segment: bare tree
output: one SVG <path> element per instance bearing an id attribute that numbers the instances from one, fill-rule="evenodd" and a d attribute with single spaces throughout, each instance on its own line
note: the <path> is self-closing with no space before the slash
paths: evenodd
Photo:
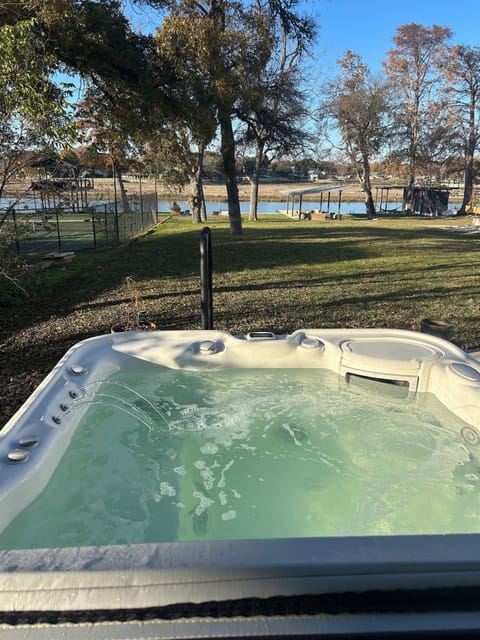
<path id="1" fill-rule="evenodd" d="M 462 45 L 456 45 L 451 47 L 441 67 L 444 74 L 446 89 L 451 117 L 452 130 L 457 132 L 464 159 L 464 191 L 460 213 L 465 213 L 466 207 L 472 204 L 475 173 L 474 168 L 474 155 L 477 149 L 480 137 L 480 126 L 479 122 L 480 108 L 480 47 L 473 47 Z"/>
<path id="2" fill-rule="evenodd" d="M 436 91 L 439 85 L 440 77 L 438 69 L 440 60 L 444 54 L 446 41 L 451 37 L 452 33 L 448 27 L 438 26 L 427 27 L 414 23 L 400 25 L 393 39 L 396 48 L 389 50 L 384 66 L 387 76 L 398 95 L 395 113 L 398 154 L 408 162 L 407 208 L 413 209 L 413 190 L 415 182 L 416 170 L 419 160 L 427 158 L 432 148 L 431 139 L 441 140 L 432 129 L 435 123 L 435 119 L 439 117 Z"/>
<path id="3" fill-rule="evenodd" d="M 261 171 L 276 158 L 304 149 L 309 141 L 309 136 L 302 125 L 308 113 L 305 104 L 305 95 L 300 88 L 304 77 L 301 66 L 302 59 L 306 54 L 315 34 L 315 30 L 312 21 L 307 18 L 299 18 L 294 24 L 292 15 L 288 18 L 275 4 L 266 2 L 264 6 L 260 6 L 258 12 L 251 14 L 256 33 L 264 33 L 264 46 L 258 46 L 259 50 L 264 52 L 264 60 L 260 57 L 257 65 L 250 67 L 244 81 L 243 89 L 237 114 L 246 126 L 241 140 L 247 150 L 252 148 L 256 151 L 251 171 L 244 171 L 251 185 L 250 194 L 249 220 L 257 220 L 258 193 Z"/>
<path id="4" fill-rule="evenodd" d="M 327 84 L 324 91 L 324 98 L 319 110 L 320 128 L 329 130 L 333 122 L 340 132 L 344 150 L 355 171 L 365 196 L 366 213 L 369 218 L 375 215 L 375 206 L 372 194 L 370 174 L 370 166 L 372 158 L 379 153 L 388 138 L 389 132 L 388 120 L 390 112 L 389 94 L 387 85 L 382 77 L 372 74 L 369 68 L 362 60 L 359 54 L 347 51 L 342 59 L 338 61 L 341 70 L 337 77 Z"/>

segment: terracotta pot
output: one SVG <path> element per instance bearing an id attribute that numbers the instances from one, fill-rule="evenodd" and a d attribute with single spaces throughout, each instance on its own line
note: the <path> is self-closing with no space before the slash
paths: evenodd
<path id="1" fill-rule="evenodd" d="M 431 335 L 449 340 L 453 333 L 454 325 L 446 321 L 437 319 L 426 318 L 421 320 L 421 332 Z"/>

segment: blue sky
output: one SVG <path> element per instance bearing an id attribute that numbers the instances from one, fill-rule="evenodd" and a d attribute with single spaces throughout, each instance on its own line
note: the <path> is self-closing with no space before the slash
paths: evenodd
<path id="1" fill-rule="evenodd" d="M 393 48 L 392 38 L 400 25 L 415 22 L 428 27 L 433 25 L 448 26 L 454 32 L 452 43 L 480 46 L 480 0 L 299 0 L 299 6 L 309 15 L 314 17 L 318 26 L 318 37 L 315 49 L 315 66 L 320 75 L 329 76 L 337 72 L 336 61 L 349 49 L 360 55 L 373 71 L 379 71 L 389 49 Z M 132 6 L 131 1 L 127 3 L 127 11 L 136 28 L 148 31 L 157 20 L 150 20 L 151 8 Z"/>
<path id="2" fill-rule="evenodd" d="M 319 35 L 316 48 L 316 65 L 319 72 L 326 76 L 336 73 L 336 61 L 348 49 L 360 54 L 373 71 L 381 71 L 381 61 L 386 58 L 387 51 L 393 47 L 392 37 L 400 25 L 414 22 L 429 27 L 433 25 L 448 26 L 454 33 L 451 43 L 480 46 L 480 0 L 382 0 L 304 0 L 303 4 L 310 15 L 314 15 L 319 26 Z"/>

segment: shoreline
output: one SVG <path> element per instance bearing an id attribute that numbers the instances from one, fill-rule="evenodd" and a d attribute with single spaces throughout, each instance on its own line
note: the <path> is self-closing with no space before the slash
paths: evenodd
<path id="1" fill-rule="evenodd" d="M 335 190 L 342 186 L 342 202 L 364 202 L 364 194 L 357 182 L 336 183 L 332 181 L 312 182 L 287 182 L 261 183 L 259 187 L 258 202 L 287 202 L 287 197 L 284 191 L 291 190 L 312 189 L 316 187 L 331 187 Z M 124 182 L 128 196 L 134 197 L 140 194 L 154 193 L 156 186 L 158 200 L 177 200 L 188 201 L 191 191 L 187 188 L 175 190 L 152 180 L 125 178 Z M 113 200 L 115 191 L 112 178 L 92 178 L 93 188 L 86 190 L 88 200 L 104 199 Z M 38 196 L 39 192 L 30 191 L 31 179 L 24 179 L 11 183 L 5 191 L 4 197 L 28 197 L 34 194 Z M 215 202 L 228 202 L 225 183 L 216 183 L 206 182 L 204 186 L 205 200 Z M 371 185 L 375 201 L 379 201 L 381 187 L 389 187 L 388 202 L 401 202 L 403 195 L 403 187 L 396 188 L 382 183 Z M 241 181 L 238 186 L 239 198 L 242 202 L 248 202 L 250 198 L 250 185 Z M 461 188 L 450 191 L 449 203 L 457 204 L 462 202 L 463 192 Z M 302 201 L 307 202 L 319 202 L 321 193 L 304 195 Z M 332 191 L 331 203 L 337 203 L 336 191 Z M 323 192 L 323 203 L 327 198 L 327 192 Z"/>

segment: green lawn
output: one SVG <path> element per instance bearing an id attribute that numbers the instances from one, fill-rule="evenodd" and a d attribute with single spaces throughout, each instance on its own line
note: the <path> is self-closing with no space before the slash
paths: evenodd
<path id="1" fill-rule="evenodd" d="M 284 217 L 268 215 L 256 223 L 245 222 L 243 236 L 230 236 L 227 218 L 211 220 L 214 271 L 213 286 L 214 291 L 213 308 L 214 327 L 237 334 L 262 329 L 283 333 L 309 327 L 382 327 L 418 329 L 421 318 L 434 317 L 451 321 L 456 326 L 452 341 L 464 348 L 478 348 L 480 344 L 480 256 L 479 249 L 480 235 L 444 229 L 444 225 L 466 225 L 470 220 L 400 219 L 321 221 L 292 221 Z M 135 277 L 141 297 L 141 305 L 149 320 L 155 321 L 159 329 L 191 329 L 201 327 L 199 264 L 199 240 L 201 227 L 192 225 L 191 219 L 169 220 L 148 235 L 117 249 L 79 252 L 73 262 L 28 274 L 20 282 L 30 294 L 28 298 L 15 294 L 3 283 L 0 310 L 0 355 L 2 359 L 1 385 L 20 373 L 29 380 L 38 381 L 72 344 L 86 337 L 108 332 L 112 324 L 124 316 L 129 304 L 129 294 L 125 286 L 125 276 Z"/>
<path id="2" fill-rule="evenodd" d="M 275 216 L 264 216 L 258 223 L 245 223 L 243 236 L 230 236 L 227 219 L 211 221 L 214 269 L 214 326 L 237 334 L 256 329 L 267 329 L 282 333 L 305 327 L 376 327 L 417 328 L 421 318 L 433 316 L 455 322 L 455 341 L 466 348 L 480 344 L 479 261 L 478 243 L 480 236 L 441 229 L 444 224 L 463 224 L 467 222 L 424 219 L 313 221 L 298 222 Z M 124 277 L 131 274 L 137 280 L 144 309 L 160 328 L 194 328 L 200 326 L 199 275 L 199 227 L 193 226 L 190 220 L 178 219 L 159 226 L 156 232 L 116 250 L 83 252 L 63 270 L 47 270 L 35 275 L 35 282 L 24 285 L 35 290 L 34 298 L 55 297 L 65 316 L 75 310 L 97 309 L 91 328 L 91 335 L 106 330 L 125 305 Z"/>

